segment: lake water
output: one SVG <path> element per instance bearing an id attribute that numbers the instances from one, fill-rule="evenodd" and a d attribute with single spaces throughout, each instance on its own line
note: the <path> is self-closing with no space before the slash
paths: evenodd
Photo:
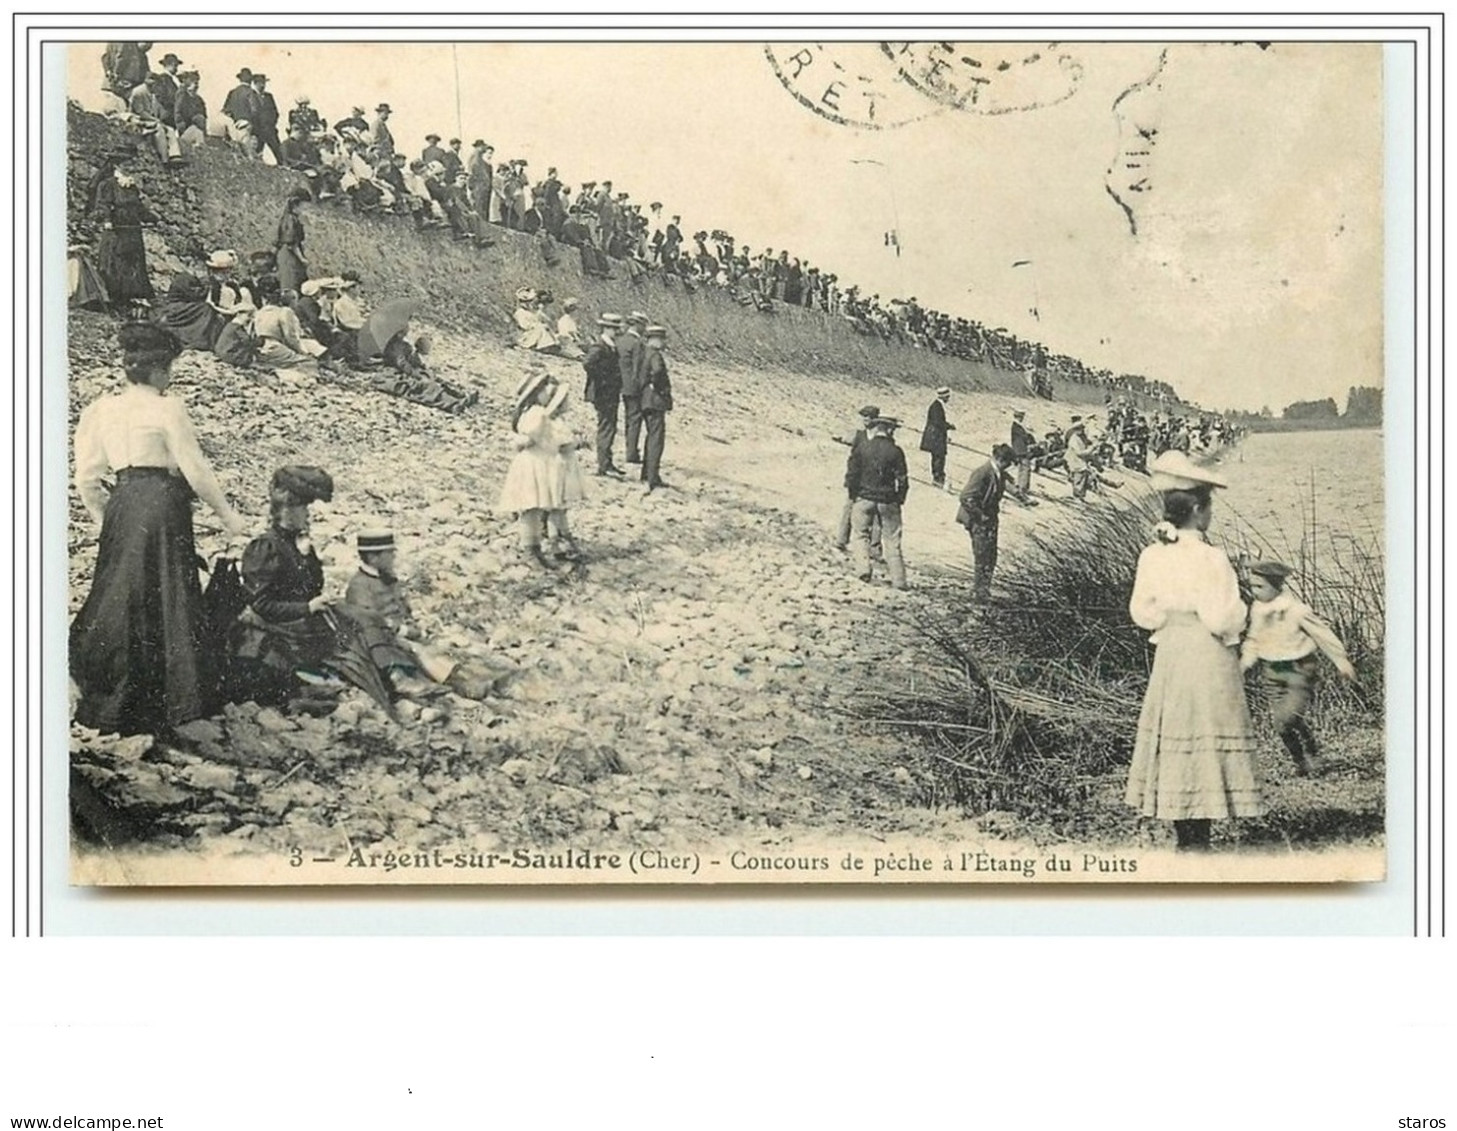
<path id="1" fill-rule="evenodd" d="M 1321 577 L 1327 586 L 1341 587 L 1357 576 L 1370 577 L 1372 568 L 1384 571 L 1385 531 L 1384 434 L 1378 430 L 1254 434 L 1224 456 L 1220 468 L 1230 482 L 1229 490 L 1217 492 L 1211 536 L 1256 558 L 1274 556 L 1301 571 L 1297 578 L 1308 573 Z"/>
<path id="2" fill-rule="evenodd" d="M 1223 528 L 1232 520 L 1250 536 L 1264 538 L 1272 548 L 1298 548 L 1303 534 L 1309 542 L 1313 526 L 1323 542 L 1357 538 L 1384 552 L 1385 495 L 1384 484 L 1384 437 L 1380 430 L 1337 431 L 1253 434 L 1240 447 L 1227 453 L 1220 466 L 1231 486 L 1216 496 L 1216 524 Z"/>

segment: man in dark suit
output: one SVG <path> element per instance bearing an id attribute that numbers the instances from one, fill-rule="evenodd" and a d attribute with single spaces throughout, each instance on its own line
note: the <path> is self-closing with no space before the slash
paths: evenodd
<path id="1" fill-rule="evenodd" d="M 278 129 L 280 114 L 273 96 L 266 88 L 267 76 L 261 73 L 253 73 L 252 84 L 257 104 L 256 119 L 254 123 L 254 133 L 257 138 L 259 155 L 266 149 L 273 153 L 275 162 L 282 164 L 283 160 Z"/>
<path id="2" fill-rule="evenodd" d="M 852 453 L 868 439 L 868 429 L 871 422 L 880 416 L 881 411 L 878 405 L 867 405 L 859 409 L 860 427 L 847 435 L 832 437 L 839 443 L 847 445 Z M 851 533 L 851 520 L 854 498 L 853 494 L 848 496 L 837 526 L 836 547 L 843 551 L 848 549 Z M 872 536 L 873 547 L 878 548 L 879 542 L 878 529 Z"/>
<path id="3" fill-rule="evenodd" d="M 645 353 L 644 332 L 649 322 L 648 316 L 640 311 L 633 311 L 626 317 L 626 330 L 615 339 L 620 368 L 621 390 L 625 419 L 626 462 L 634 464 L 642 462 L 640 440 L 642 423 L 641 400 L 646 358 Z"/>
<path id="4" fill-rule="evenodd" d="M 960 506 L 955 520 L 967 529 L 970 537 L 974 566 L 973 599 L 982 603 L 989 599 L 991 583 L 997 560 L 1000 502 L 1005 490 L 1004 471 L 1017 459 L 1009 445 L 999 444 L 993 448 L 991 459 L 973 471 L 960 495 Z"/>
<path id="5" fill-rule="evenodd" d="M 395 153 L 395 146 L 393 136 L 388 124 L 392 111 L 388 103 L 380 103 L 376 109 L 376 117 L 370 131 L 373 144 L 379 156 L 383 159 L 392 159 Z"/>
<path id="6" fill-rule="evenodd" d="M 467 180 L 468 192 L 472 207 L 477 213 L 483 222 L 490 222 L 490 203 L 494 173 L 492 163 L 494 150 L 482 140 L 478 139 L 473 142 L 472 152 L 467 160 Z"/>
<path id="7" fill-rule="evenodd" d="M 444 165 L 445 150 L 440 145 L 441 137 L 436 133 L 427 134 L 425 139 L 427 143 L 421 154 L 421 159 L 427 165 L 432 162 L 437 162 Z"/>
<path id="8" fill-rule="evenodd" d="M 161 71 L 151 76 L 152 89 L 159 105 L 159 118 L 164 124 L 180 131 L 183 127 L 178 125 L 175 114 L 177 97 L 181 89 L 178 70 L 182 61 L 175 53 L 169 52 L 160 59 Z"/>
<path id="9" fill-rule="evenodd" d="M 449 148 L 443 151 L 439 160 L 445 168 L 445 175 L 444 179 L 447 184 L 454 185 L 461 176 L 464 170 L 464 165 L 461 153 L 461 138 L 451 138 L 448 144 Z"/>
<path id="10" fill-rule="evenodd" d="M 597 476 L 624 474 L 612 464 L 612 452 L 617 431 L 618 407 L 621 394 L 621 374 L 615 338 L 624 326 L 621 315 L 603 313 L 598 320 L 601 336 L 589 347 L 583 362 L 586 375 L 584 398 L 595 407 L 597 418 L 596 441 Z"/>
<path id="11" fill-rule="evenodd" d="M 955 427 L 946 420 L 945 406 L 949 401 L 951 389 L 945 385 L 936 389 L 936 398 L 929 406 L 926 422 L 920 441 L 920 450 L 931 454 L 931 475 L 934 485 L 938 488 L 945 487 L 945 468 L 950 432 Z"/>
<path id="12" fill-rule="evenodd" d="M 228 94 L 223 105 L 223 113 L 228 120 L 228 138 L 250 157 L 257 155 L 257 143 L 256 120 L 262 109 L 252 84 L 253 78 L 251 70 L 245 67 L 237 76 L 238 84 Z"/>
<path id="13" fill-rule="evenodd" d="M 1030 450 L 1035 441 L 1033 434 L 1024 426 L 1025 410 L 1018 409 L 1013 411 L 1013 419 L 1010 436 L 1010 446 L 1016 458 L 1015 486 L 1014 491 L 1015 496 L 1024 506 L 1036 506 L 1038 502 L 1030 497 L 1031 462 L 1029 458 Z"/>
<path id="14" fill-rule="evenodd" d="M 852 527 L 856 537 L 860 581 L 872 581 L 871 536 L 872 527 L 877 517 L 881 528 L 882 550 L 892 586 L 898 589 L 907 589 L 906 571 L 901 551 L 902 508 L 908 492 L 909 476 L 904 453 L 891 436 L 899 422 L 892 418 L 878 417 L 869 424 L 867 440 L 851 452 L 847 465 L 846 488 L 855 501 L 852 510 Z"/>
<path id="15" fill-rule="evenodd" d="M 665 268 L 671 271 L 675 271 L 683 239 L 680 227 L 681 217 L 674 215 L 664 231 L 664 237 L 660 250 L 660 259 Z"/>
<path id="16" fill-rule="evenodd" d="M 665 416 L 673 407 L 672 389 L 663 353 L 667 332 L 665 327 L 650 324 L 645 330 L 642 384 L 640 394 L 641 418 L 644 431 L 644 455 L 641 476 L 646 494 L 666 486 L 659 473 L 665 445 Z"/>

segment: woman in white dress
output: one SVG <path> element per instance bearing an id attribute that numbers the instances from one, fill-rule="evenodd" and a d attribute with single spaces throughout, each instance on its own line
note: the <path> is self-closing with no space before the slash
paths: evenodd
<path id="1" fill-rule="evenodd" d="M 1140 717 L 1125 799 L 1147 817 L 1173 821 L 1179 850 L 1208 850 L 1213 820 L 1261 815 L 1263 807 L 1254 765 L 1255 741 L 1245 698 L 1237 647 L 1248 614 L 1239 594 L 1236 573 L 1223 552 L 1204 540 L 1212 512 L 1212 490 L 1226 483 L 1177 452 L 1165 452 L 1152 464 L 1153 485 L 1162 492 L 1165 521 L 1155 529 L 1160 540 L 1140 554 L 1129 613 L 1136 624 L 1152 631 L 1156 654 Z"/>

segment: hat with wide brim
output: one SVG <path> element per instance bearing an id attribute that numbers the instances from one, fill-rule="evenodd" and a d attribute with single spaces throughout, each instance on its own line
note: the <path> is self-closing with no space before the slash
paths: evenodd
<path id="1" fill-rule="evenodd" d="M 234 267 L 238 264 L 238 256 L 236 252 L 230 249 L 221 249 L 213 251 L 209 256 L 206 264 L 209 269 L 226 269 Z"/>
<path id="2" fill-rule="evenodd" d="M 880 417 L 881 413 L 880 407 L 876 405 L 865 405 L 859 411 L 860 416 L 869 420 L 873 420 Z"/>
<path id="3" fill-rule="evenodd" d="M 286 465 L 275 470 L 270 486 L 270 492 L 275 501 L 307 504 L 318 501 L 326 502 L 331 501 L 334 487 L 332 477 L 322 468 L 309 465 Z"/>
<path id="4" fill-rule="evenodd" d="M 622 316 L 614 313 L 603 313 L 597 320 L 598 325 L 605 328 L 620 329 L 623 327 L 624 323 Z"/>
<path id="5" fill-rule="evenodd" d="M 550 374 L 544 370 L 535 370 L 527 374 L 517 386 L 515 398 L 518 414 L 526 408 L 535 398 L 540 389 L 552 379 Z"/>
<path id="6" fill-rule="evenodd" d="M 901 422 L 898 418 L 882 416 L 878 416 L 869 422 L 868 427 L 873 428 L 883 427 L 893 429 L 898 428 Z"/>
<path id="7" fill-rule="evenodd" d="M 1214 487 L 1223 488 L 1228 486 L 1227 480 L 1212 471 L 1197 464 L 1184 453 L 1177 450 L 1170 450 L 1162 453 L 1150 464 L 1151 482 L 1155 489 L 1160 491 L 1196 489 L 1200 487 Z"/>
<path id="8" fill-rule="evenodd" d="M 569 396 L 569 390 L 565 384 L 559 384 L 545 408 L 549 415 L 556 413 L 565 403 Z"/>

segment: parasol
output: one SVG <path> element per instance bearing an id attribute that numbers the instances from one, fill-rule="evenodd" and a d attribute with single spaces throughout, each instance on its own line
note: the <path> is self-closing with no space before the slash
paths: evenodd
<path id="1" fill-rule="evenodd" d="M 385 302 L 370 314 L 364 328 L 358 333 L 359 357 L 367 357 L 382 353 L 385 346 L 395 334 L 406 328 L 419 306 L 414 300 L 399 299 Z"/>
<path id="2" fill-rule="evenodd" d="M 389 689 L 381 672 L 374 662 L 368 645 L 358 624 L 351 618 L 327 608 L 322 615 L 334 633 L 334 651 L 325 661 L 325 666 L 341 678 L 361 689 L 382 706 L 391 720 L 399 721 Z"/>

